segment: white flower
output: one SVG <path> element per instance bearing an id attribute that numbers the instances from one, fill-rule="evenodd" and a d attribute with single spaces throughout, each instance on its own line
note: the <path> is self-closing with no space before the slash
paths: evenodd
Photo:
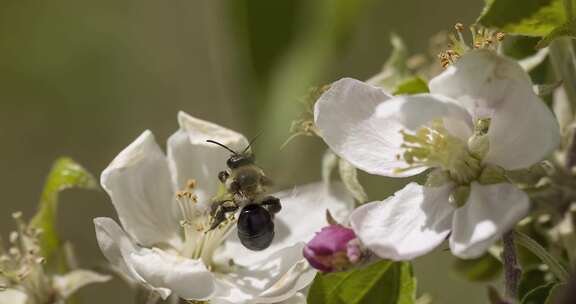
<path id="1" fill-rule="evenodd" d="M 79 289 L 90 284 L 108 282 L 112 277 L 87 270 L 75 269 L 63 274 L 53 274 L 46 271 L 45 263 L 46 259 L 41 255 L 40 238 L 41 230 L 22 220 L 22 212 L 17 212 L 13 214 L 17 229 L 9 234 L 9 248 L 4 247 L 0 239 L 0 304 L 40 304 L 47 303 L 62 304 Z"/>
<path id="2" fill-rule="evenodd" d="M 110 218 L 98 218 L 94 219 L 99 245 L 108 260 L 130 278 L 166 298 L 171 294 L 190 300 L 208 300 L 212 303 L 277 303 L 288 299 L 294 303 L 304 298 L 298 292 L 310 283 L 315 274 L 302 257 L 303 242 L 308 241 L 324 224 L 324 215 L 326 208 L 340 215 L 348 214 L 352 202 L 342 189 L 329 188 L 323 184 L 313 184 L 275 194 L 281 201 L 282 209 L 275 219 L 276 233 L 274 242 L 264 251 L 254 252 L 244 248 L 236 237 L 234 221 L 229 221 L 208 233 L 209 204 L 219 187 L 218 172 L 224 169 L 230 153 L 205 141 L 212 139 L 239 150 L 244 149 L 248 143 L 242 135 L 217 125 L 194 118 L 184 113 L 178 113 L 180 129 L 168 139 L 166 158 L 150 131 L 146 131 L 119 154 L 102 173 L 101 184 L 109 195 L 116 210 L 122 227 Z M 177 195 L 178 190 L 185 189 L 189 179 L 197 180 L 193 195 Z"/>
<path id="3" fill-rule="evenodd" d="M 315 109 L 315 122 L 323 139 L 334 152 L 357 167 L 372 174 L 396 177 L 411 176 L 432 168 L 426 187 L 411 183 L 391 197 L 383 201 L 366 204 L 354 211 L 351 217 L 352 226 L 363 243 L 381 257 L 397 260 L 411 259 L 429 252 L 449 237 L 450 251 L 462 258 L 474 258 L 484 253 L 490 245 L 529 211 L 529 198 L 525 193 L 505 181 L 502 175 L 494 173 L 501 169 L 509 170 L 525 168 L 538 162 L 548 155 L 559 144 L 559 131 L 557 122 L 542 100 L 533 91 L 529 77 L 516 62 L 486 50 L 470 51 L 429 83 L 431 94 L 391 97 L 379 88 L 351 79 L 338 80 L 317 102 Z"/>

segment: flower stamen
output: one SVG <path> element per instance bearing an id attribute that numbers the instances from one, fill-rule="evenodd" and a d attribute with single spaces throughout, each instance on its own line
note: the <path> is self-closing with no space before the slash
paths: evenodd
<path id="1" fill-rule="evenodd" d="M 471 154 L 466 143 L 449 133 L 441 120 L 434 120 L 429 126 L 418 129 L 415 133 L 409 133 L 404 130 L 400 131 L 403 136 L 404 142 L 401 146 L 404 150 L 403 155 L 397 155 L 397 159 L 403 159 L 410 167 L 397 169 L 397 172 L 401 172 L 411 169 L 422 167 L 439 167 L 448 172 L 449 176 L 455 181 L 460 184 L 466 184 L 478 176 L 481 170 L 481 164 L 480 160 Z"/>
<path id="2" fill-rule="evenodd" d="M 234 215 L 230 215 L 223 223 L 214 229 L 210 230 L 210 226 L 211 218 L 209 209 L 203 208 L 199 205 L 197 195 L 193 192 L 198 186 L 196 180 L 190 179 L 186 185 L 186 190 L 180 191 L 176 193 L 176 199 L 182 216 L 182 220 L 180 224 L 183 230 L 184 238 L 184 244 L 181 255 L 194 259 L 202 259 L 204 263 L 207 267 L 213 267 L 213 256 L 215 251 L 223 242 L 231 231 L 234 226 L 236 219 Z"/>

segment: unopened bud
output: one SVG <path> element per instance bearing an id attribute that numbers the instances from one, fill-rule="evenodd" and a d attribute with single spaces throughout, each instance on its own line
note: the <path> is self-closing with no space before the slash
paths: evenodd
<path id="1" fill-rule="evenodd" d="M 360 243 L 353 230 L 344 226 L 337 224 L 332 224 L 322 229 L 306 246 L 303 252 L 304 256 L 308 261 L 312 267 L 322 272 L 328 272 L 343 271 L 362 261 L 363 253 Z"/>

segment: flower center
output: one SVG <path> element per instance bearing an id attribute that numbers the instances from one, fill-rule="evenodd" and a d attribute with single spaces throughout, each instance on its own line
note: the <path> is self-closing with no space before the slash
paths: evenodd
<path id="1" fill-rule="evenodd" d="M 18 287 L 23 288 L 28 295 L 33 298 L 33 302 L 43 303 L 52 296 L 53 291 L 48 278 L 45 274 L 42 266 L 46 260 L 40 254 L 39 238 L 41 230 L 34 228 L 23 221 L 21 212 L 13 213 L 13 217 L 16 222 L 17 230 L 11 233 L 9 239 L 10 248 L 4 248 L 0 241 L 0 292 L 6 288 L 14 288 Z"/>
<path id="2" fill-rule="evenodd" d="M 424 167 L 438 167 L 444 170 L 452 180 L 459 184 L 467 184 L 479 176 L 482 168 L 481 163 L 481 157 L 470 151 L 469 144 L 454 136 L 449 133 L 441 120 L 433 120 L 430 126 L 423 127 L 412 133 L 402 130 L 404 142 L 401 146 L 404 150 L 403 154 L 397 156 L 398 160 L 402 159 L 410 166 L 406 168 L 397 169 L 398 173 L 413 168 Z"/>
<path id="3" fill-rule="evenodd" d="M 183 234 L 184 242 L 181 253 L 183 256 L 195 259 L 201 259 L 210 270 L 214 265 L 213 257 L 216 250 L 224 241 L 232 230 L 236 221 L 234 215 L 230 215 L 226 221 L 214 229 L 210 230 L 210 224 L 211 218 L 209 215 L 209 208 L 201 206 L 198 202 L 198 197 L 193 193 L 197 183 L 192 179 L 188 184 L 186 190 L 180 191 L 176 194 L 177 201 L 182 215 L 182 221 L 179 223 L 183 230 Z"/>

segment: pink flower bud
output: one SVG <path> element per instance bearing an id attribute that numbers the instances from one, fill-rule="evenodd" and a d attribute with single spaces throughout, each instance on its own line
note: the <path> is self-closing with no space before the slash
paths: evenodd
<path id="1" fill-rule="evenodd" d="M 311 266 L 322 272 L 331 272 L 344 270 L 360 261 L 362 256 L 362 251 L 359 243 L 353 230 L 338 224 L 333 224 L 323 228 L 315 236 L 306 246 L 303 251 L 303 255 L 307 259 Z"/>

